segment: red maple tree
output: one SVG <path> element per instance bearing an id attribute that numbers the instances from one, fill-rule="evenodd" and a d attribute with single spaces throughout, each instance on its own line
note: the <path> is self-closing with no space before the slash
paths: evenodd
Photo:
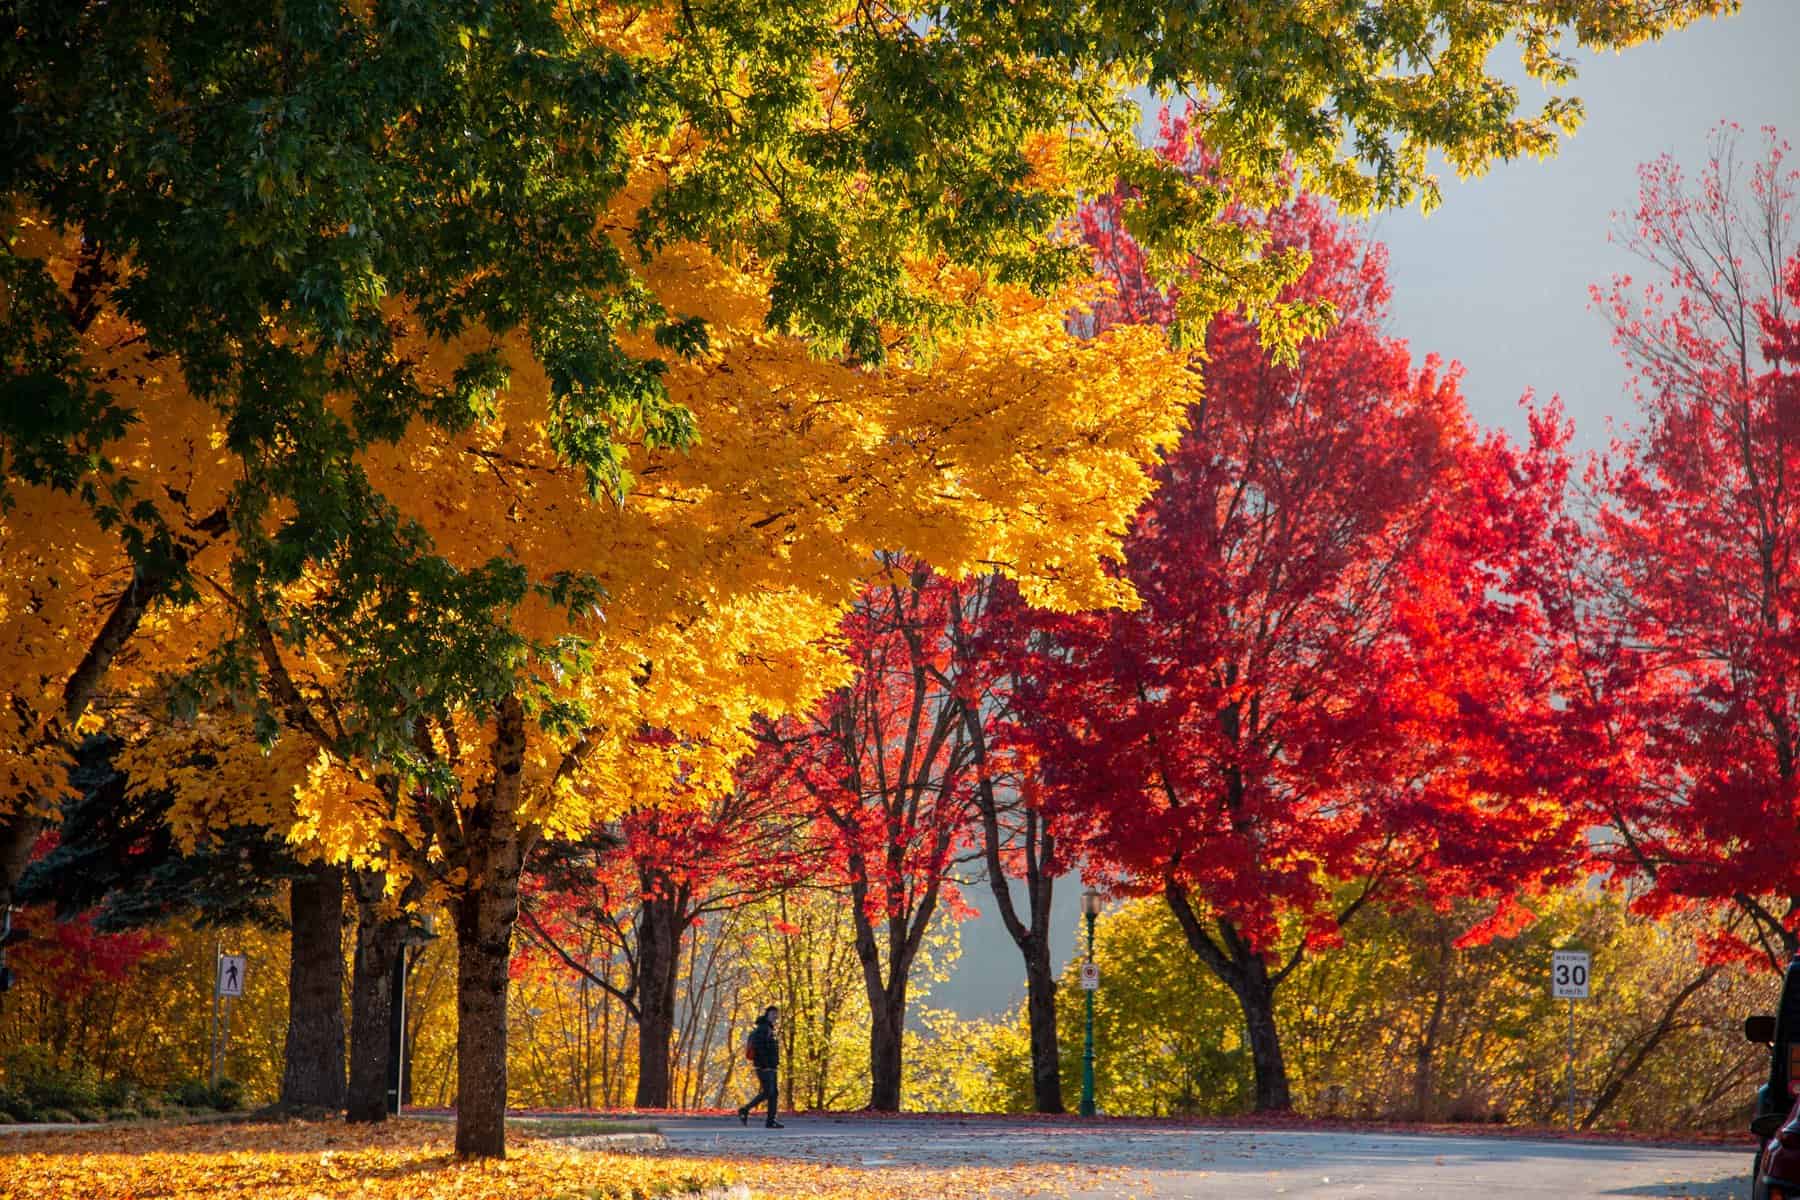
<path id="1" fill-rule="evenodd" d="M 1800 619 L 1800 247 L 1795 240 L 1800 174 L 1786 164 L 1787 145 L 1766 129 L 1761 153 L 1744 157 L 1737 129 L 1725 125 L 1715 136 L 1708 161 L 1695 180 L 1667 156 L 1642 167 L 1639 204 L 1624 240 L 1649 267 L 1648 280 L 1621 276 L 1593 292 L 1634 375 L 1640 419 L 1588 472 L 1595 503 L 1590 559 L 1569 571 L 1567 619 L 1574 632 L 1571 717 L 1587 740 L 1585 792 L 1597 820 L 1611 822 L 1618 836 L 1601 847 L 1602 858 L 1618 872 L 1648 883 L 1637 904 L 1648 913 L 1701 902 L 1736 911 L 1742 934 L 1724 939 L 1721 951 L 1762 955 L 1777 966 L 1800 949 Z"/>
<path id="2" fill-rule="evenodd" d="M 1292 1103 L 1273 1006 L 1274 991 L 1307 953 L 1328 947 L 1362 905 L 1419 896 L 1511 895 L 1519 880 L 1562 864 L 1576 826 L 1548 794 L 1555 771 L 1546 624 L 1536 595 L 1560 518 L 1566 431 L 1552 412 L 1534 416 L 1532 444 L 1522 449 L 1473 425 L 1457 392 L 1455 368 L 1412 364 L 1406 346 L 1380 332 L 1388 295 L 1384 256 L 1303 194 L 1274 212 L 1248 215 L 1278 248 L 1302 249 L 1312 261 L 1285 299 L 1332 304 L 1340 320 L 1289 366 L 1271 361 L 1252 322 L 1225 315 L 1207 332 L 1206 392 L 1128 541 L 1124 569 L 1143 600 L 1138 611 L 1037 617 L 1035 639 L 1015 641 L 1020 692 L 1050 803 L 1079 836 L 1089 875 L 1124 893 L 1163 895 L 1199 960 L 1234 992 L 1244 1012 L 1260 1110 Z M 1116 300 L 1096 320 L 1166 320 L 1168 303 L 1138 279 L 1138 260 L 1118 214 L 1130 198 L 1114 195 L 1089 213 L 1085 229 L 1102 265 L 1120 282 Z M 1163 149 L 1201 174 L 1210 168 L 1181 120 L 1166 121 Z"/>
<path id="3" fill-rule="evenodd" d="M 901 1097 L 903 1035 L 911 975 L 934 919 L 946 908 L 954 916 L 966 911 L 951 871 L 973 846 L 970 818 L 975 756 L 964 714 L 972 694 L 962 671 L 968 664 L 949 635 L 951 607 L 979 584 L 948 581 L 903 555 L 883 554 L 881 575 L 865 589 L 842 623 L 846 651 L 857 673 L 852 683 L 832 694 L 810 720 L 787 720 L 765 730 L 757 770 L 812 816 L 813 840 L 818 849 L 813 881 L 848 893 L 858 955 L 870 1008 L 871 1110 L 898 1111 Z"/>
<path id="4" fill-rule="evenodd" d="M 792 881 L 802 869 L 794 821 L 778 791 L 747 778 L 746 785 L 706 800 L 630 809 L 619 821 L 578 842 L 542 847 L 528 879 L 522 914 L 526 935 L 559 958 L 572 972 L 619 999 L 638 1028 L 638 1057 L 635 1108 L 669 1108 L 674 1086 L 672 1053 L 683 963 L 683 946 L 689 930 L 709 917 L 762 899 Z M 595 959 L 623 961 L 623 982 L 606 970 L 596 970 Z"/>
<path id="5" fill-rule="evenodd" d="M 1020 952 L 1024 966 L 1026 1011 L 1034 1111 L 1046 1113 L 1064 1112 L 1056 1006 L 1057 984 L 1051 952 L 1054 890 L 1057 880 L 1071 869 L 1062 816 L 1043 803 L 1035 749 L 1020 722 L 1018 667 L 1030 659 L 1017 651 L 1029 645 L 1039 614 L 1025 606 L 1013 583 L 996 574 L 950 591 L 946 608 L 948 637 L 963 699 L 962 712 L 973 772 L 970 797 L 983 873 L 1002 925 Z"/>

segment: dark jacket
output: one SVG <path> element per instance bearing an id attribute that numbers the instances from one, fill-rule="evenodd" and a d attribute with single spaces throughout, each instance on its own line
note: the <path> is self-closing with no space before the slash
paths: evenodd
<path id="1" fill-rule="evenodd" d="M 758 1018 L 749 1036 L 754 1068 L 761 1069 L 777 1069 L 779 1060 L 779 1046 L 778 1039 L 766 1015 Z"/>

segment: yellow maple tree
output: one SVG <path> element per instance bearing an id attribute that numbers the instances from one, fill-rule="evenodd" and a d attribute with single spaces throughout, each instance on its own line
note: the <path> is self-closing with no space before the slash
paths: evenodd
<path id="1" fill-rule="evenodd" d="M 28 211 L 14 216 L 7 252 L 42 259 L 66 298 L 84 369 L 135 417 L 97 452 L 91 495 L 11 477 L 10 465 L 0 521 L 0 665 L 0 800 L 0 907 L 10 903 L 13 885 L 46 819 L 55 815 L 73 742 L 96 721 L 90 709 L 116 665 L 142 681 L 162 660 L 131 645 L 144 619 L 168 594 L 182 566 L 220 570 L 231 554 L 226 505 L 234 468 L 214 409 L 189 395 L 173 362 L 150 354 L 141 335 L 84 285 L 82 244 Z M 161 555 L 132 555 L 133 539 L 160 528 L 171 537 Z M 0 288 L 0 306 L 11 298 Z"/>
<path id="2" fill-rule="evenodd" d="M 1151 482 L 1146 467 L 1176 437 L 1199 376 L 1154 330 L 1125 328 L 1085 340 L 1064 328 L 1073 293 L 1041 300 L 1013 290 L 992 293 L 993 318 L 926 357 L 874 370 L 819 358 L 801 341 L 766 330 L 767 281 L 691 245 L 669 248 L 644 268 L 665 307 L 704 318 L 712 335 L 707 353 L 669 369 L 670 395 L 693 414 L 701 439 L 687 451 L 650 449 L 621 430 L 624 464 L 638 481 L 627 497 L 594 500 L 583 475 L 564 464 L 546 434 L 551 388 L 521 344 L 496 339 L 513 371 L 490 422 L 456 436 L 427 428 L 363 454 L 367 475 L 457 568 L 472 570 L 500 555 L 538 582 L 580 574 L 598 590 L 577 609 L 535 592 L 508 617 L 525 644 L 513 689 L 494 705 L 419 724 L 414 742 L 436 783 L 363 757 L 335 711 L 342 666 L 329 640 L 257 642 L 291 751 L 288 770 L 265 771 L 237 752 L 201 780 L 144 764 L 137 778 L 178 792 L 177 821 L 191 827 L 216 818 L 222 797 L 259 786 L 292 787 L 291 836 L 338 860 L 384 869 L 392 891 L 424 884 L 454 912 L 462 961 L 458 1114 L 466 1124 L 497 1119 L 504 1092 L 504 1018 L 503 985 L 522 857 L 537 838 L 580 835 L 629 808 L 729 787 L 732 766 L 748 749 L 751 717 L 803 710 L 848 672 L 832 641 L 839 616 L 887 549 L 920 555 L 950 575 L 1003 571 L 1036 602 L 1070 609 L 1132 602 L 1130 590 L 1104 567 Z M 470 334 L 442 355 L 454 364 L 482 334 Z M 275 807 L 256 802 L 257 820 L 271 820 Z M 977 287 L 973 280 L 944 278 L 938 286 Z"/>

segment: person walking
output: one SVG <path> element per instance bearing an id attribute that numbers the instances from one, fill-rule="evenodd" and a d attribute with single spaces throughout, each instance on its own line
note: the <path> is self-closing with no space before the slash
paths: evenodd
<path id="1" fill-rule="evenodd" d="M 785 1128 L 776 1118 L 778 1099 L 779 1042 L 776 1035 L 779 1019 L 779 1007 L 772 1005 L 765 1009 L 746 1038 L 745 1051 L 757 1075 L 760 1085 L 760 1092 L 736 1111 L 741 1123 L 747 1125 L 751 1110 L 766 1099 L 767 1105 L 766 1127 L 772 1129 Z"/>

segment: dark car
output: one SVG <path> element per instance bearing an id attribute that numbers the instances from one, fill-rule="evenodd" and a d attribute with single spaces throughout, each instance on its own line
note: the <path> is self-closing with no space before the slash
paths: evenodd
<path id="1" fill-rule="evenodd" d="M 1793 1200 L 1800 1197 L 1800 1105 L 1788 1113 L 1786 1121 L 1761 1143 L 1753 1169 L 1751 1200 Z"/>
<path id="2" fill-rule="evenodd" d="M 1751 1187 L 1751 1200 L 1800 1200 L 1800 1078 L 1800 954 L 1796 955 L 1784 972 L 1776 1014 L 1746 1017 L 1745 1034 L 1750 1041 L 1771 1047 L 1769 1077 L 1759 1088 L 1750 1127 L 1757 1140 Z"/>

